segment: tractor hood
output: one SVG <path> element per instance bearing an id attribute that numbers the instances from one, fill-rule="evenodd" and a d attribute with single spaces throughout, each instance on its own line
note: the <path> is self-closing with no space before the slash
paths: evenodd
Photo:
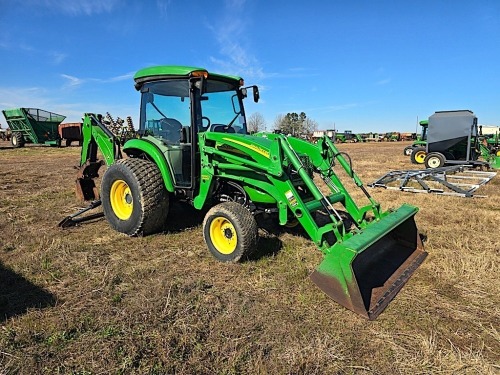
<path id="1" fill-rule="evenodd" d="M 254 136 L 243 134 L 209 132 L 208 132 L 201 135 L 205 138 L 205 143 L 208 145 L 212 145 L 216 150 L 239 157 L 255 161 L 259 163 L 269 163 L 270 159 L 271 147 L 273 143 L 273 140 L 268 138 L 265 134 L 262 136 Z"/>

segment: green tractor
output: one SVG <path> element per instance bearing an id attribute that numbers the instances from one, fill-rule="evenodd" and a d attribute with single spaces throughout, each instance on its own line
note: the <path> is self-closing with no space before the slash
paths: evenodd
<path id="1" fill-rule="evenodd" d="M 405 204 L 393 211 L 383 211 L 379 203 L 371 197 L 354 171 L 349 157 L 338 150 L 328 137 L 320 138 L 316 144 L 280 134 L 266 133 L 248 134 L 243 101 L 251 90 L 255 103 L 260 99 L 257 86 L 245 87 L 243 78 L 211 73 L 202 68 L 178 66 L 158 66 L 139 70 L 135 76 L 135 88 L 141 93 L 140 126 L 136 135 L 122 141 L 107 129 L 100 116 L 88 113 L 84 115 L 81 163 L 77 181 L 77 194 L 86 200 L 102 201 L 104 215 L 113 229 L 131 236 L 146 235 L 162 231 L 169 219 L 169 207 L 173 201 L 185 201 L 198 210 L 207 210 L 202 226 L 207 247 L 214 257 L 223 262 L 235 262 L 246 259 L 258 246 L 259 217 L 274 218 L 281 226 L 300 225 L 324 255 L 324 259 L 310 277 L 332 299 L 369 319 L 375 319 L 400 290 L 426 256 L 414 218 L 419 208 Z M 358 206 L 344 186 L 336 168 L 359 188 L 366 200 L 365 206 Z M 99 192 L 94 182 L 100 166 L 107 164 Z M 104 157 L 98 161 L 98 148 Z M 316 179 L 324 185 L 319 189 Z"/>
<path id="2" fill-rule="evenodd" d="M 428 120 L 423 120 L 418 123 L 421 127 L 421 133 L 417 135 L 417 139 L 411 145 L 404 148 L 403 154 L 406 156 L 410 156 L 412 163 L 419 164 L 423 164 L 426 154 L 427 135 L 428 125 Z"/>

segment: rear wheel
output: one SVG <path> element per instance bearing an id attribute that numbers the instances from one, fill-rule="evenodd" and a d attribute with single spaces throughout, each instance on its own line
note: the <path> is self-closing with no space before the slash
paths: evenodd
<path id="1" fill-rule="evenodd" d="M 169 207 L 169 197 L 164 185 L 161 173 L 155 164 L 147 160 L 133 158 L 119 160 L 108 168 L 103 177 L 102 182 L 101 194 L 104 213 L 107 220 L 114 229 L 130 236 L 147 235 L 162 230 L 165 223 Z"/>
<path id="2" fill-rule="evenodd" d="M 11 139 L 11 143 L 13 147 L 17 148 L 22 147 L 24 147 L 25 143 L 24 137 L 23 137 L 22 133 L 16 132 L 15 131 L 12 135 Z"/>
<path id="3" fill-rule="evenodd" d="M 410 157 L 411 158 L 411 162 L 415 164 L 423 164 L 425 160 L 426 154 L 426 148 L 424 147 L 414 147 Z"/>
<path id="4" fill-rule="evenodd" d="M 258 227 L 254 217 L 249 211 L 240 204 L 235 202 L 225 202 L 212 207 L 206 214 L 203 224 L 203 228 L 204 238 L 210 251 L 214 257 L 223 262 L 237 262 L 248 255 L 257 248 L 258 236 Z"/>
<path id="5" fill-rule="evenodd" d="M 432 152 L 428 154 L 427 155 L 424 162 L 427 169 L 428 168 L 439 168 L 444 166 L 446 161 L 446 159 L 443 154 L 436 152 Z"/>

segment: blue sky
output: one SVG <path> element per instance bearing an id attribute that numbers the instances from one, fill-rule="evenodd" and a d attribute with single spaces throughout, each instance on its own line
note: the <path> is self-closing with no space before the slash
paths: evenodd
<path id="1" fill-rule="evenodd" d="M 210 71 L 243 76 L 247 84 L 259 84 L 262 100 L 257 105 L 247 100 L 247 115 L 260 111 L 270 130 L 277 115 L 303 111 L 323 129 L 333 128 L 358 132 L 379 131 L 415 131 L 417 118 L 426 118 L 437 110 L 472 109 L 482 124 L 500 125 L 500 1 L 362 1 L 228 0 L 224 1 L 172 0 L 127 1 L 123 0 L 0 0 L 0 109 L 19 107 L 40 108 L 68 116 L 66 121 L 78 121 L 84 112 L 104 113 L 108 111 L 115 117 L 138 117 L 139 95 L 133 87 L 133 75 L 137 70 L 150 65 L 187 65 L 204 67 Z M 6 128 L 5 119 L 1 115 L 0 122 Z"/>

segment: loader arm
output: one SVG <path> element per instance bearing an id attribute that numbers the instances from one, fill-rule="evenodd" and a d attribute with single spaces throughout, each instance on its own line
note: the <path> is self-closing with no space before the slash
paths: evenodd
<path id="1" fill-rule="evenodd" d="M 322 137 L 315 145 L 299 139 L 278 134 L 262 133 L 252 137 L 217 133 L 206 133 L 200 138 L 202 173 L 200 193 L 194 200 L 195 207 L 200 208 L 211 198 L 216 181 L 231 180 L 241 185 L 252 195 L 252 205 L 265 207 L 274 203 L 280 225 L 285 225 L 293 218 L 298 222 L 323 254 L 325 258 L 311 276 L 312 280 L 330 297 L 346 307 L 370 319 L 375 319 L 399 291 L 426 256 L 414 219 L 418 208 L 405 204 L 396 210 L 383 212 L 378 202 L 367 192 L 361 180 L 354 171 L 349 156 L 339 151 L 328 137 Z M 358 207 L 339 175 L 340 170 L 363 192 L 367 203 Z M 323 180 L 325 186 L 319 187 L 315 178 Z M 322 219 L 318 220 L 318 213 Z"/>

